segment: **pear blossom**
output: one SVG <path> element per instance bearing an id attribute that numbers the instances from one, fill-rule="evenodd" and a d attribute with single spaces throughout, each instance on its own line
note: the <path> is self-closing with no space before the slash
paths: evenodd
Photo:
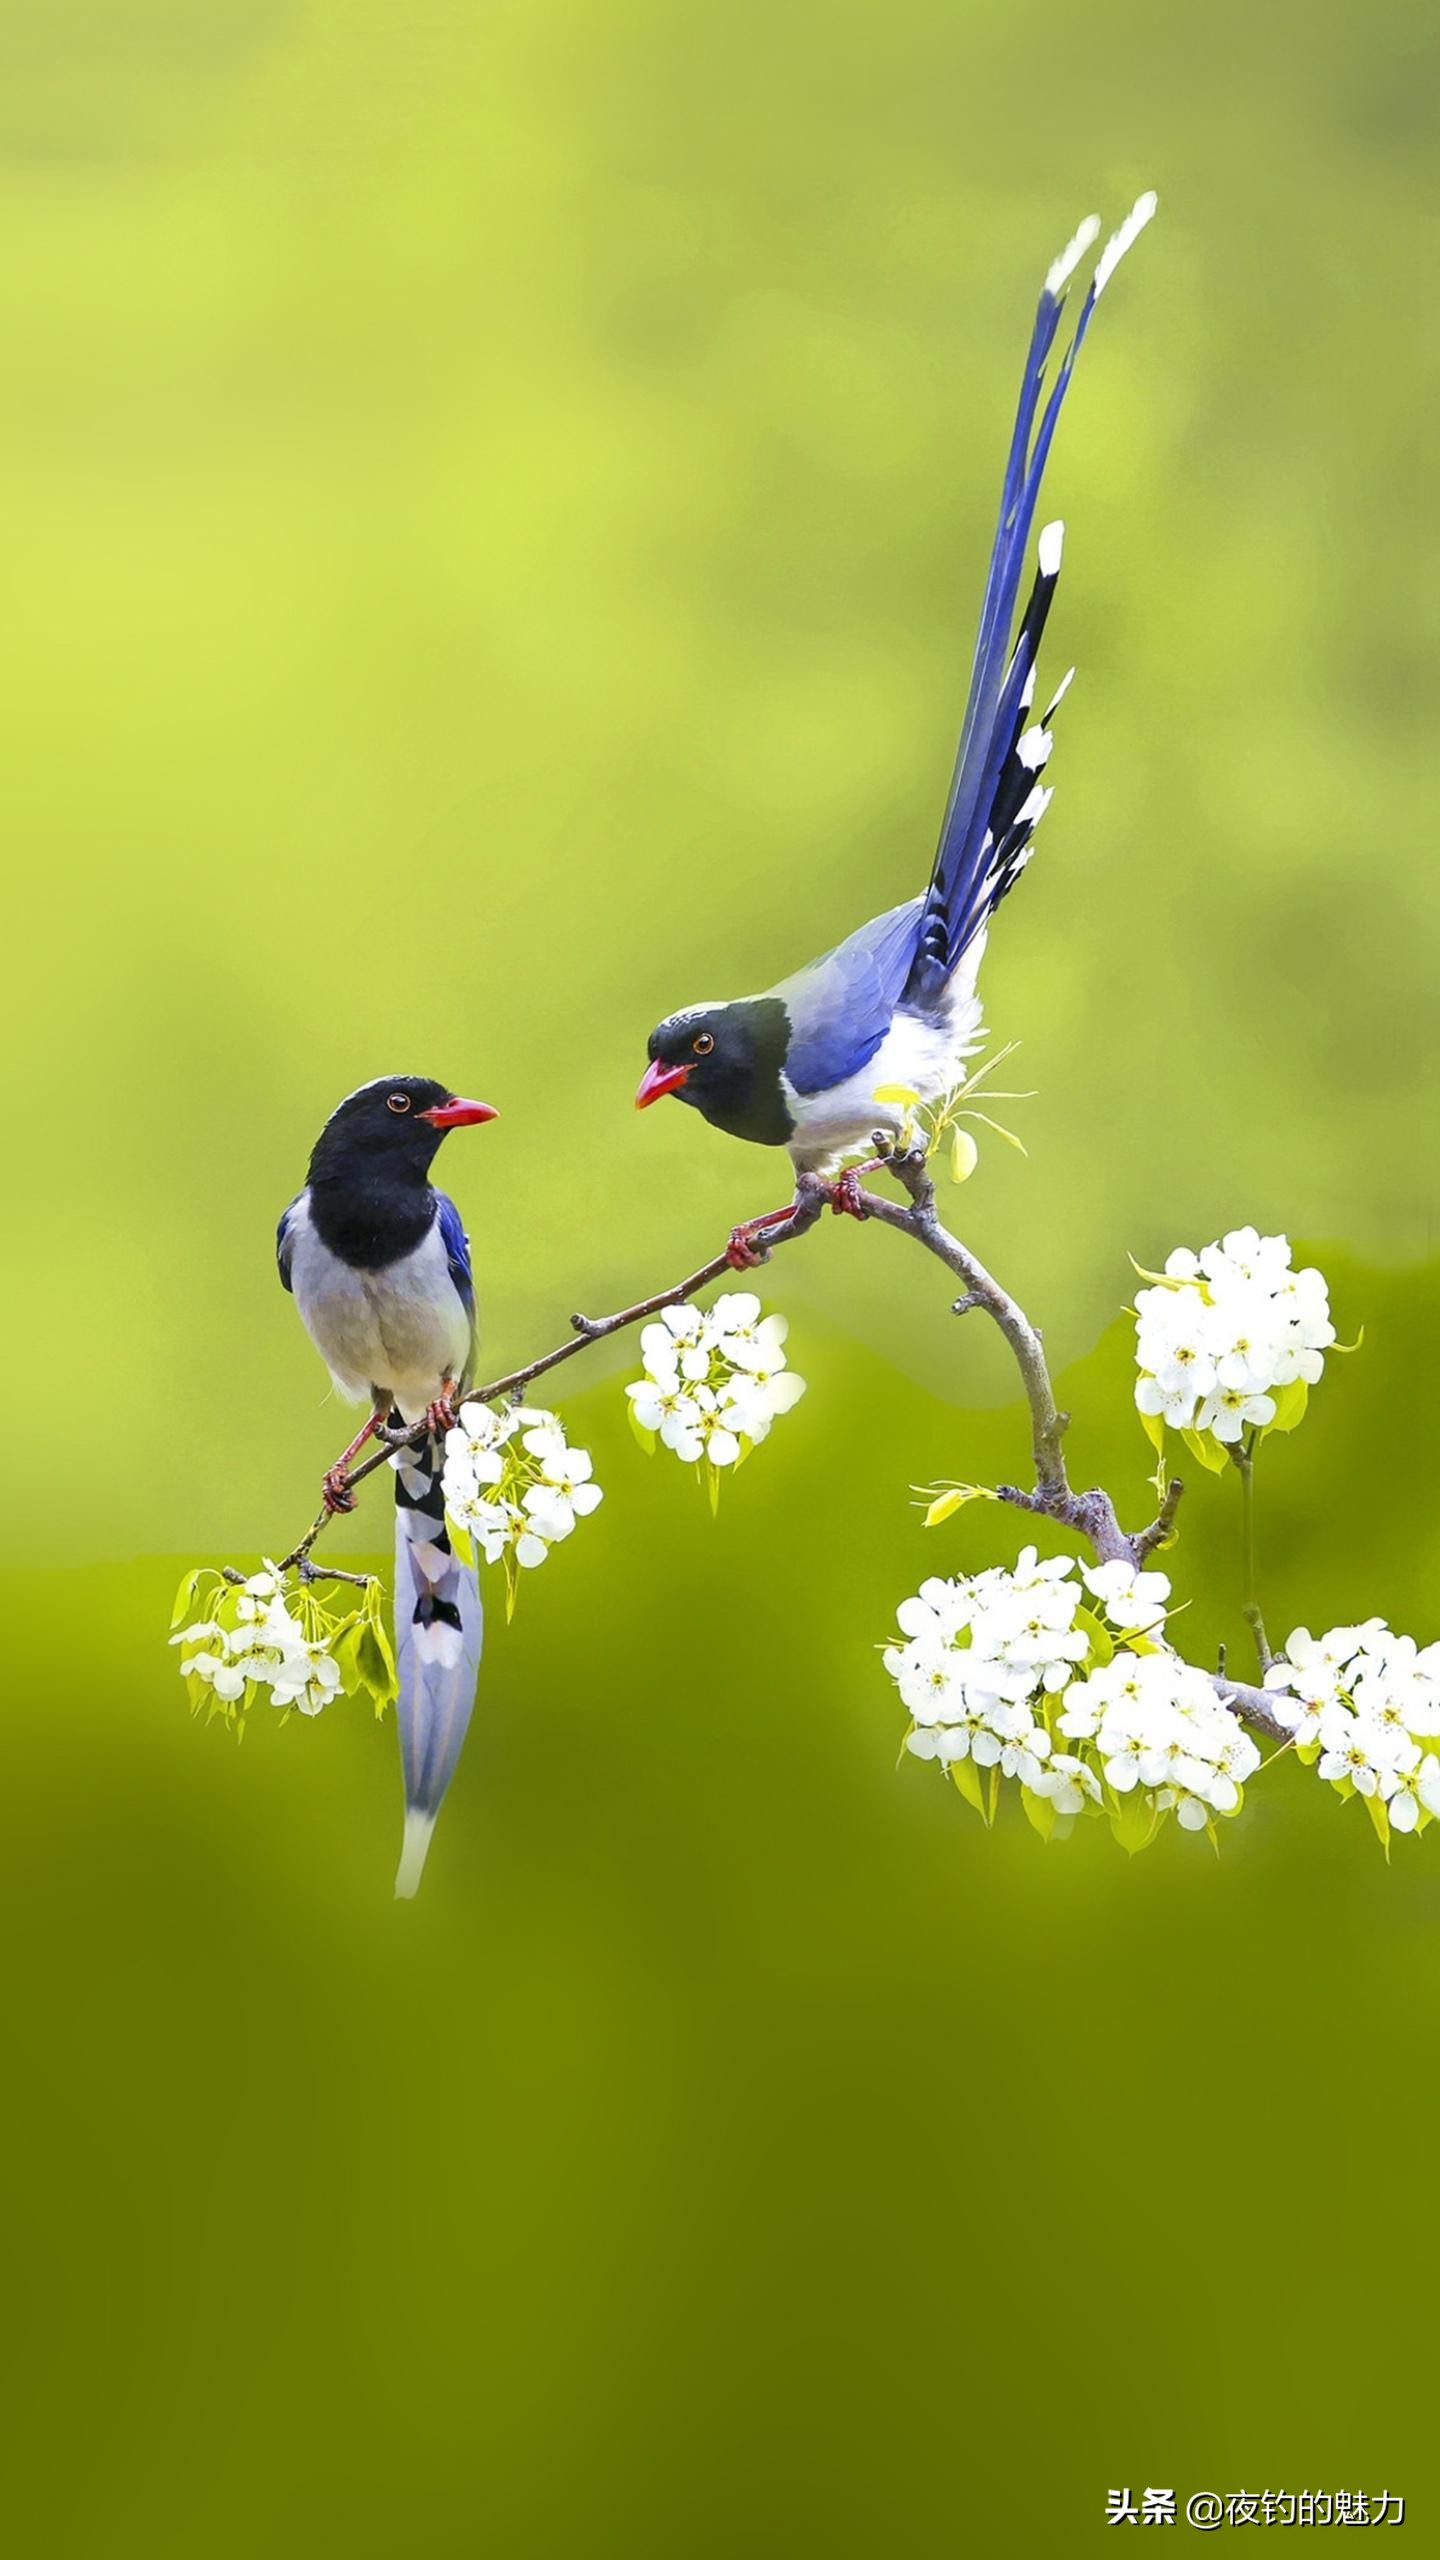
<path id="1" fill-rule="evenodd" d="M 1289 1239 L 1238 1228 L 1197 1253 L 1179 1247 L 1167 1257 L 1163 1274 L 1136 1295 L 1136 1407 L 1174 1429 L 1209 1433 L 1222 1447 L 1237 1448 L 1248 1431 L 1260 1430 L 1276 1419 L 1275 1391 L 1299 1381 L 1314 1385 L 1323 1373 L 1325 1352 L 1336 1342 L 1323 1275 L 1313 1268 L 1293 1270 Z"/>
<path id="2" fill-rule="evenodd" d="M 447 1515 L 453 1526 L 469 1538 L 487 1563 L 503 1563 L 512 1603 L 518 1571 L 535 1569 L 603 1499 L 588 1451 L 570 1446 L 556 1414 L 538 1406 L 491 1406 L 472 1400 L 462 1404 L 455 1427 L 446 1436 L 442 1481 Z"/>
<path id="3" fill-rule="evenodd" d="M 725 1292 L 706 1310 L 691 1302 L 662 1309 L 659 1320 L 644 1327 L 640 1339 L 642 1375 L 625 1387 L 637 1429 L 655 1436 L 685 1464 L 705 1464 L 714 1491 L 723 1470 L 736 1467 L 747 1452 L 767 1437 L 774 1419 L 793 1408 L 804 1392 L 804 1381 L 788 1368 L 784 1347 L 788 1328 L 784 1317 L 763 1315 L 760 1299 L 750 1291 Z"/>
<path id="4" fill-rule="evenodd" d="M 1160 1572 L 1139 1570 L 1118 1558 L 1081 1571 L 1087 1590 L 1100 1600 L 1110 1626 L 1129 1632 L 1145 1632 L 1163 1623 L 1171 1593 L 1169 1578 Z"/>
<path id="5" fill-rule="evenodd" d="M 1087 1803 L 1098 1803 L 1101 1798 L 1100 1781 L 1090 1766 L 1078 1756 L 1064 1753 L 1052 1753 L 1046 1765 L 1039 1769 L 1030 1783 L 1032 1793 L 1048 1798 L 1059 1815 L 1074 1815 L 1083 1811 Z"/>
<path id="6" fill-rule="evenodd" d="M 540 1533 L 552 1541 L 569 1533 L 578 1517 L 589 1516 L 603 1499 L 601 1489 L 593 1482 L 593 1462 L 587 1451 L 568 1447 L 562 1430 L 553 1423 L 535 1427 L 523 1435 L 522 1445 L 540 1468 L 540 1482 L 526 1494 L 525 1504 L 539 1524 L 539 1515 L 557 1525 L 543 1528 Z"/>
<path id="7" fill-rule="evenodd" d="M 1218 1385 L 1201 1405 L 1195 1419 L 1197 1430 L 1211 1432 L 1216 1439 L 1228 1445 L 1239 1443 L 1247 1427 L 1262 1426 L 1274 1419 L 1277 1408 L 1272 1396 L 1243 1387 Z"/>
<path id="8" fill-rule="evenodd" d="M 1265 1686 L 1276 1717 L 1290 1732 L 1302 1759 L 1313 1763 L 1321 1780 L 1384 1805 L 1390 1830 L 1409 1834 L 1423 1829 L 1440 1810 L 1440 1758 L 1431 1746 L 1440 1734 L 1440 1643 L 1421 1648 L 1412 1637 L 1392 1631 L 1382 1618 L 1340 1625 L 1317 1637 L 1304 1627 L 1294 1630 L 1266 1673 Z"/>
<path id="9" fill-rule="evenodd" d="M 334 1610 L 309 1579 L 289 1576 L 268 1560 L 259 1572 L 247 1577 L 212 1570 L 209 1612 L 172 1631 L 170 1642 L 180 1649 L 180 1669 L 195 1704 L 240 1725 L 254 1700 L 263 1697 L 280 1710 L 316 1716 L 341 1693 L 346 1681 L 333 1647 L 360 1619 L 379 1629 L 379 1585 L 367 1584 L 363 1600 Z M 379 1706 L 393 1694 L 393 1664 L 389 1686 L 381 1682 L 376 1663 L 389 1664 L 389 1642 L 378 1637 L 362 1668 L 358 1656 L 351 1656 L 355 1684 L 369 1688 Z M 186 1601 L 207 1572 L 199 1568 L 182 1584 L 181 1601 Z"/>
<path id="10" fill-rule="evenodd" d="M 1165 1577 L 1115 1562 L 1077 1569 L 1073 1556 L 1042 1556 L 1028 1545 L 1012 1568 L 930 1579 L 896 1610 L 900 1642 L 884 1649 L 884 1664 L 913 1723 L 903 1748 L 948 1770 L 965 1759 L 1015 1782 L 1066 1816 L 1136 1797 L 1160 1817 L 1171 1809 L 1185 1831 L 1240 1808 L 1240 1791 L 1262 1755 L 1206 1679 L 1155 1638 L 1172 1592 Z M 1145 1652 L 1126 1640 L 1144 1636 Z"/>
<path id="11" fill-rule="evenodd" d="M 912 1721 L 905 1749 L 950 1771 L 967 1760 L 1019 1785 L 1066 1817 L 1109 1806 L 1113 1819 L 1132 1800 L 1159 1819 L 1172 1810 L 1181 1829 L 1196 1830 L 1239 1810 L 1243 1785 L 1260 1763 L 1259 1748 L 1221 1701 L 1209 1677 L 1181 1660 L 1158 1637 L 1171 1592 L 1167 1576 L 1137 1570 L 1120 1560 L 1079 1570 L 1070 1556 L 1042 1558 L 1029 1546 L 1010 1570 L 994 1568 L 949 1580 L 932 1576 L 896 1612 L 901 1641 L 883 1649 L 883 1662 Z"/>
<path id="12" fill-rule="evenodd" d="M 1377 1793 L 1383 1773 L 1391 1766 L 1392 1741 L 1378 1724 L 1341 1704 L 1326 1709 L 1320 1724 L 1321 1753 L 1317 1768 L 1322 1779 L 1333 1783 L 1348 1779 L 1357 1792 L 1367 1796 Z M 1419 1751 L 1412 1744 L 1413 1763 L 1418 1763 Z"/>

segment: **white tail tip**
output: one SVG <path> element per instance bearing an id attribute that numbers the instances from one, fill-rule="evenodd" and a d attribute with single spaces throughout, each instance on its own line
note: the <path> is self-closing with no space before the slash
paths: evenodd
<path id="1" fill-rule="evenodd" d="M 1097 264 L 1093 287 L 1094 297 L 1098 299 L 1122 259 L 1157 211 L 1158 199 L 1154 190 L 1148 190 L 1138 198 L 1129 215 L 1108 241 Z"/>
<path id="2" fill-rule="evenodd" d="M 434 1816 L 410 1809 L 405 1817 L 402 1851 L 394 1887 L 395 1899 L 411 1899 L 416 1895 L 422 1878 L 434 1827 Z"/>
<path id="3" fill-rule="evenodd" d="M 1040 533 L 1038 544 L 1038 562 L 1041 575 L 1049 580 L 1058 576 L 1062 556 L 1064 529 L 1063 521 L 1055 520 L 1045 526 Z"/>
<path id="4" fill-rule="evenodd" d="M 1084 219 L 1067 245 L 1050 267 L 1045 280 L 1044 292 L 1053 297 L 1059 295 L 1082 258 L 1098 236 L 1101 228 L 1099 216 L 1091 214 Z"/>

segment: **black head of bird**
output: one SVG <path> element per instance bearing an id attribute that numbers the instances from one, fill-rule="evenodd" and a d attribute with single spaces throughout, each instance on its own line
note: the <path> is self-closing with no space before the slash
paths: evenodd
<path id="1" fill-rule="evenodd" d="M 347 1096 L 330 1115 L 311 1155 L 310 1181 L 382 1174 L 399 1181 L 427 1182 L 433 1160 L 450 1129 L 482 1123 L 498 1116 L 490 1105 L 457 1096 L 449 1086 L 430 1078 L 405 1075 L 376 1079 Z"/>
<path id="2" fill-rule="evenodd" d="M 735 1001 L 686 1007 L 657 1026 L 648 1043 L 649 1065 L 635 1098 L 639 1110 L 670 1094 L 700 1111 L 708 1121 L 730 1134 L 768 1144 L 784 1144 L 792 1126 L 779 1082 L 790 1030 L 785 1006 L 777 994 Z"/>

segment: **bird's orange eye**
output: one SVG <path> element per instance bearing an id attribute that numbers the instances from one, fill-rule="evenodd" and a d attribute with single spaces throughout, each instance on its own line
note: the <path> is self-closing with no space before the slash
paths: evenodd
<path id="1" fill-rule="evenodd" d="M 411 1105 L 410 1097 L 406 1093 L 394 1092 L 387 1096 L 387 1107 L 392 1113 L 401 1114 L 409 1112 Z"/>
<path id="2" fill-rule="evenodd" d="M 714 1035 L 705 1030 L 695 1036 L 692 1045 L 694 1055 L 703 1056 L 710 1054 L 715 1046 Z"/>

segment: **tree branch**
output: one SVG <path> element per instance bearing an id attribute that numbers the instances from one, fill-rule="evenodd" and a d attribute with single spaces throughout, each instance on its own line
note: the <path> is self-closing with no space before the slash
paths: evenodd
<path id="1" fill-rule="evenodd" d="M 925 1154 L 917 1150 L 882 1159 L 907 1196 L 905 1203 L 852 1186 L 851 1197 L 860 1216 L 915 1239 L 963 1284 L 953 1310 L 960 1315 L 982 1308 L 1000 1330 L 1013 1356 L 1029 1408 L 1035 1483 L 1029 1490 L 1009 1484 L 995 1488 L 1001 1501 L 1053 1521 L 1086 1540 L 1099 1561 L 1121 1561 L 1137 1569 L 1169 1538 L 1184 1486 L 1172 1478 L 1154 1520 L 1134 1533 L 1123 1529 L 1111 1496 L 1101 1487 L 1076 1492 L 1068 1480 L 1062 1445 L 1070 1417 L 1057 1406 L 1040 1332 L 978 1258 L 941 1223 Z M 571 1315 L 569 1338 L 523 1366 L 464 1392 L 461 1404 L 514 1397 L 536 1380 L 597 1342 L 693 1297 L 734 1270 L 728 1253 L 720 1253 L 676 1284 L 608 1316 Z M 801 1174 L 789 1213 L 754 1239 L 759 1259 L 812 1231 L 827 1206 L 843 1205 L 833 1187 L 812 1174 Z M 1245 1722 L 1282 1742 L 1289 1738 L 1265 1692 L 1216 1674 L 1213 1681 L 1221 1701 Z M 353 1472 L 348 1482 L 355 1487 L 402 1448 L 423 1444 L 428 1430 L 422 1423 L 379 1434 L 384 1445 Z M 310 1552 L 333 1516 L 327 1506 L 284 1560 L 282 1568 L 315 1574 Z"/>
<path id="2" fill-rule="evenodd" d="M 537 1378 L 618 1331 L 659 1314 L 667 1306 L 685 1303 L 713 1282 L 735 1272 L 727 1252 L 719 1254 L 678 1283 L 616 1313 L 593 1319 L 577 1312 L 570 1317 L 571 1337 L 526 1365 L 489 1382 L 467 1388 L 457 1403 L 486 1402 L 513 1396 Z M 828 1187 L 813 1176 L 798 1177 L 795 1200 L 788 1216 L 766 1232 L 761 1257 L 768 1260 L 769 1251 L 810 1231 L 829 1203 Z M 389 1461 L 393 1452 L 422 1444 L 429 1435 L 424 1422 L 398 1430 L 382 1430 L 378 1435 L 385 1445 L 348 1474 L 351 1489 Z M 304 1565 L 333 1515 L 328 1506 L 319 1513 L 302 1539 L 282 1561 L 281 1570 Z"/>

